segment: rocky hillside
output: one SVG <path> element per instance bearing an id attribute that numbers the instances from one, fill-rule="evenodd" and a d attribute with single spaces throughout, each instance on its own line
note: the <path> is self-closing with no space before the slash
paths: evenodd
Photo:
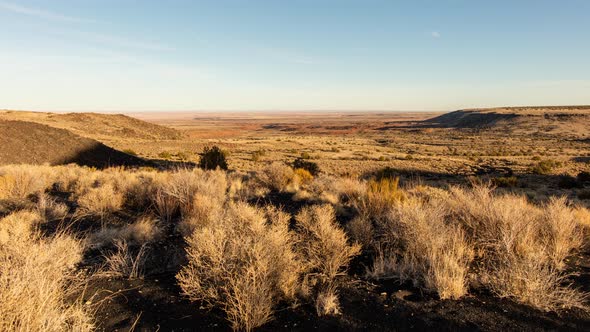
<path id="1" fill-rule="evenodd" d="M 17 111 L 0 111 L 0 120 L 13 120 L 33 122 L 47 125 L 52 127 L 66 129 L 80 136 L 103 141 L 126 139 L 149 140 L 173 140 L 181 137 L 181 133 L 174 129 L 133 118 L 125 115 L 119 114 L 79 113 L 69 113 L 65 114 Z"/>

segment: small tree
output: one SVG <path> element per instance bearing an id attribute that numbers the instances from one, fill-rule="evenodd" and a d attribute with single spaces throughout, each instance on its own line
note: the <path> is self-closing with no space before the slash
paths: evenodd
<path id="1" fill-rule="evenodd" d="M 205 147 L 203 151 L 200 155 L 201 156 L 199 164 L 200 168 L 208 170 L 213 170 L 219 168 L 223 170 L 227 170 L 228 169 L 226 157 L 227 153 L 221 149 L 217 146 L 213 146 L 211 147 Z"/>

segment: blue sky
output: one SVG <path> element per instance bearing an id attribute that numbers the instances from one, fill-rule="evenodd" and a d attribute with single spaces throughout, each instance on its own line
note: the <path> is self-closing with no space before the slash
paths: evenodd
<path id="1" fill-rule="evenodd" d="M 461 108 L 518 105 L 590 104 L 590 0 L 546 1 L 484 1 L 464 0 L 412 1 L 342 0 L 240 1 L 58 0 L 34 1 L 0 0 L 0 108 L 13 109 L 81 111 L 198 110 L 452 110 Z"/>

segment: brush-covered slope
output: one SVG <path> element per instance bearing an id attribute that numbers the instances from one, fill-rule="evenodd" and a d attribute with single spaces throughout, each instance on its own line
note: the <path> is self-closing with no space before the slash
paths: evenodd
<path id="1" fill-rule="evenodd" d="M 147 164 L 142 159 L 120 152 L 94 140 L 79 136 L 63 129 L 55 128 L 33 122 L 17 121 L 6 121 L 0 120 L 0 164 L 41 164 L 48 163 L 52 165 L 74 163 L 102 168 L 102 167 L 123 165 L 127 166 L 142 165 Z"/>
<path id="2" fill-rule="evenodd" d="M 544 133 L 587 137 L 590 133 L 590 106 L 549 106 L 547 107 L 514 107 L 460 110 L 452 112 L 424 121 L 425 124 L 442 127 L 455 128 L 472 128 L 489 129 L 521 133 Z"/>
<path id="3" fill-rule="evenodd" d="M 120 114 L 78 113 L 69 113 L 65 114 L 18 111 L 0 111 L 0 120 L 15 120 L 33 122 L 44 124 L 52 127 L 66 129 L 78 135 L 98 140 L 136 139 L 155 140 L 169 140 L 181 138 L 181 133 L 174 129 L 158 125 Z"/>

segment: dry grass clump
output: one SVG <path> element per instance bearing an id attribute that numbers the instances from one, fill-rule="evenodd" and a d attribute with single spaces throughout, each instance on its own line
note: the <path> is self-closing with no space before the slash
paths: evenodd
<path id="1" fill-rule="evenodd" d="M 294 176 L 295 182 L 296 182 L 302 185 L 308 185 L 314 178 L 312 174 L 307 170 L 302 168 L 298 168 L 294 170 Z"/>
<path id="2" fill-rule="evenodd" d="M 0 199 L 24 199 L 31 195 L 44 192 L 48 185 L 48 174 L 51 170 L 46 167 L 42 166 L 16 165 L 0 167 Z"/>
<path id="3" fill-rule="evenodd" d="M 316 297 L 315 306 L 318 316 L 332 316 L 340 314 L 340 305 L 338 295 L 334 289 L 335 288 L 329 288 L 319 292 L 318 296 Z"/>
<path id="4" fill-rule="evenodd" d="M 297 190 L 293 198 L 295 200 L 306 200 L 321 203 L 328 203 L 333 205 L 340 213 L 345 205 L 349 205 L 357 201 L 366 196 L 366 183 L 359 181 L 359 180 L 346 177 L 337 177 L 321 174 L 314 178 L 305 185 L 304 189 Z"/>
<path id="5" fill-rule="evenodd" d="M 456 188 L 452 191 L 454 215 L 462 222 L 468 235 L 476 245 L 480 270 L 480 279 L 490 289 L 500 297 L 509 297 L 543 310 L 552 311 L 574 307 L 587 309 L 585 302 L 587 295 L 569 287 L 567 283 L 568 273 L 564 271 L 566 258 L 583 245 L 583 231 L 576 219 L 575 210 L 568 206 L 565 199 L 553 199 L 541 206 L 534 206 L 523 197 L 512 195 L 494 195 L 491 187 L 477 186 L 470 190 L 464 190 Z"/>
<path id="6" fill-rule="evenodd" d="M 0 220 L 0 306 L 1 310 L 0 321 L 0 331 L 90 331 L 94 328 L 90 311 L 79 302 L 70 303 L 67 299 L 79 291 L 81 286 L 79 276 L 74 273 L 74 266 L 82 259 L 82 246 L 80 242 L 65 234 L 59 234 L 51 238 L 42 238 L 31 226 L 38 222 L 38 215 L 28 212 L 19 212 Z M 19 231 L 12 227 L 20 226 Z"/>
<path id="7" fill-rule="evenodd" d="M 183 236 L 189 236 L 196 228 L 205 226 L 209 224 L 220 217 L 223 211 L 225 200 L 221 200 L 218 198 L 199 193 L 196 193 L 193 198 L 190 209 L 190 214 L 184 216 L 176 227 Z"/>
<path id="8" fill-rule="evenodd" d="M 445 205 L 439 201 L 424 202 L 416 199 L 408 199 L 392 206 L 389 215 L 381 221 L 378 228 L 379 245 L 378 255 L 372 268 L 369 272 L 369 276 L 376 278 L 396 278 L 402 282 L 410 280 L 417 286 L 437 293 L 441 299 L 459 298 L 467 293 L 467 275 L 473 256 L 473 247 L 466 239 L 461 229 L 455 225 L 448 225 L 445 220 L 449 213 Z"/>
<path id="9" fill-rule="evenodd" d="M 390 207 L 396 203 L 405 199 L 406 197 L 404 192 L 398 188 L 399 182 L 399 178 L 389 178 L 385 177 L 377 180 L 370 180 L 367 184 L 366 202 L 364 202 L 366 211 L 371 211 L 372 214 L 380 216 L 384 216 Z"/>
<path id="10" fill-rule="evenodd" d="M 303 208 L 296 216 L 296 225 L 298 233 L 300 245 L 298 246 L 310 271 L 318 276 L 323 283 L 329 284 L 334 280 L 336 276 L 344 272 L 344 269 L 354 257 L 360 253 L 360 245 L 356 244 L 350 245 L 346 234 L 336 223 L 335 215 L 333 206 L 327 205 L 317 205 Z"/>
<path id="11" fill-rule="evenodd" d="M 569 207 L 565 198 L 553 198 L 541 206 L 532 205 L 522 196 L 494 194 L 492 186 L 476 185 L 469 189 L 453 187 L 448 191 L 432 190 L 419 186 L 399 194 L 396 183 L 374 183 L 369 185 L 366 200 L 361 200 L 358 216 L 348 226 L 354 238 L 359 240 L 375 253 L 373 265 L 367 275 L 376 278 L 394 278 L 401 281 L 410 280 L 417 286 L 437 293 L 442 298 L 459 298 L 468 292 L 468 273 L 474 272 L 481 283 L 500 297 L 509 297 L 543 310 L 558 310 L 564 308 L 585 308 L 586 295 L 569 287 L 567 282 L 569 275 L 565 270 L 567 258 L 584 244 L 579 208 Z"/>
<path id="12" fill-rule="evenodd" d="M 103 219 L 114 213 L 119 211 L 122 209 L 124 201 L 124 197 L 122 193 L 115 190 L 114 186 L 110 182 L 99 187 L 93 188 L 89 188 L 86 190 L 78 197 L 77 202 L 79 206 L 77 213 L 80 215 L 92 215 L 97 216 Z"/>
<path id="13" fill-rule="evenodd" d="M 195 195 L 207 196 L 213 200 L 218 200 L 222 202 L 226 199 L 228 184 L 226 173 L 220 170 L 210 171 L 180 169 L 178 171 L 168 174 L 156 179 L 156 188 L 153 192 L 152 201 L 157 212 L 160 217 L 165 220 L 171 220 L 178 212 L 183 219 L 189 218 L 195 214 L 199 214 L 202 208 L 199 204 L 195 205 Z"/>
<path id="14" fill-rule="evenodd" d="M 187 254 L 190 261 L 177 276 L 181 289 L 193 300 L 201 300 L 220 307 L 224 310 L 234 329 L 241 330 L 250 330 L 265 323 L 271 319 L 274 305 L 282 298 L 291 298 L 295 295 L 301 266 L 294 252 L 292 235 L 288 228 L 288 217 L 277 211 L 266 212 L 243 203 L 227 203 L 224 215 L 196 230 L 187 240 L 188 244 Z"/>
<path id="15" fill-rule="evenodd" d="M 590 210 L 580 207 L 575 207 L 573 211 L 576 220 L 578 224 L 582 226 L 586 231 L 590 231 Z"/>
<path id="16" fill-rule="evenodd" d="M 50 221 L 59 220 L 63 220 L 67 215 L 69 211 L 69 208 L 66 204 L 58 202 L 53 198 L 44 193 L 40 193 L 37 198 L 37 202 L 35 208 L 38 213 L 42 216 L 44 220 Z"/>
<path id="17" fill-rule="evenodd" d="M 273 162 L 273 163 L 265 167 L 262 171 L 258 173 L 258 179 L 266 186 L 274 190 L 279 191 L 285 191 L 289 185 L 293 184 L 295 174 L 292 168 L 282 163 L 278 162 Z"/>
<path id="18" fill-rule="evenodd" d="M 340 308 L 334 281 L 337 276 L 344 273 L 345 269 L 353 258 L 360 253 L 361 246 L 355 243 L 350 246 L 346 233 L 336 224 L 335 213 L 331 205 L 326 204 L 303 208 L 296 216 L 296 225 L 298 236 L 298 242 L 297 249 L 305 263 L 305 275 L 303 291 L 308 292 L 310 286 L 316 286 L 317 292 L 315 303 L 317 312 L 319 316 L 339 314 Z"/>
<path id="19" fill-rule="evenodd" d="M 90 236 L 88 241 L 92 247 L 102 247 L 113 244 L 118 241 L 124 241 L 136 245 L 141 245 L 158 240 L 162 235 L 162 230 L 156 219 L 150 216 L 142 216 L 133 223 L 120 228 L 110 227 L 105 227 Z"/>
<path id="20" fill-rule="evenodd" d="M 125 240 L 116 240 L 115 243 L 116 250 L 112 253 L 104 255 L 105 261 L 104 271 L 101 274 L 109 276 L 120 277 L 124 277 L 130 279 L 136 279 L 144 277 L 144 271 L 147 254 L 147 245 L 145 244 L 141 245 L 135 253 Z"/>
<path id="21" fill-rule="evenodd" d="M 0 220 L 0 245 L 6 245 L 12 241 L 16 241 L 19 239 L 27 240 L 31 236 L 37 225 L 43 221 L 42 217 L 38 213 L 31 211 L 21 210 L 8 215 Z"/>

